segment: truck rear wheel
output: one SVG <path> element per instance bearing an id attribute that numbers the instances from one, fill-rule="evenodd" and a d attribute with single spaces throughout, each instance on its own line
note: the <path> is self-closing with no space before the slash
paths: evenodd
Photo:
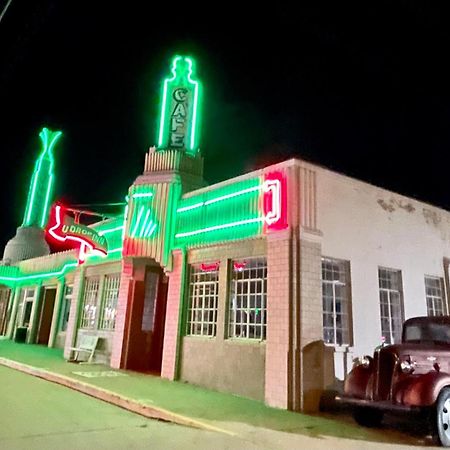
<path id="1" fill-rule="evenodd" d="M 353 416 L 356 422 L 360 425 L 367 427 L 378 427 L 381 423 L 384 415 L 383 411 L 377 409 L 365 407 L 358 407 L 353 412 Z"/>

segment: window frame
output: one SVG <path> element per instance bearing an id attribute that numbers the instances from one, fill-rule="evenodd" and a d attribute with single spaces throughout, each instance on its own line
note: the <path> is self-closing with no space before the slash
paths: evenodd
<path id="1" fill-rule="evenodd" d="M 266 342 L 267 338 L 267 302 L 268 294 L 267 290 L 268 278 L 268 265 L 266 256 L 254 256 L 246 258 L 235 258 L 230 260 L 229 265 L 229 289 L 227 311 L 226 337 L 230 340 L 239 340 L 251 342 Z M 261 261 L 262 265 L 251 266 L 246 267 L 248 262 L 251 263 Z M 256 271 L 257 275 L 261 269 L 263 272 L 262 276 L 252 277 L 252 271 Z M 248 278 L 239 274 L 249 272 Z M 254 336 L 250 337 L 250 332 L 252 326 Z M 259 314 L 261 314 L 259 321 L 257 323 L 256 319 Z M 237 266 L 243 264 L 242 268 L 236 268 Z M 254 306 L 251 307 L 253 295 Z M 241 319 L 237 320 L 238 312 Z M 255 289 L 252 293 L 252 283 Z M 252 317 L 256 318 L 252 323 L 251 319 Z M 245 313 L 245 320 L 242 319 Z M 258 291 L 258 286 L 262 287 Z M 237 296 L 241 296 L 240 300 Z"/>
<path id="2" fill-rule="evenodd" d="M 324 344 L 331 347 L 348 346 L 353 346 L 353 322 L 352 307 L 351 280 L 350 261 L 338 258 L 322 256 L 321 261 L 321 278 L 322 300 L 322 316 L 323 336 Z M 324 277 L 325 264 L 332 264 L 338 267 L 338 272 L 343 278 L 329 280 Z M 327 328 L 331 328 L 326 325 L 325 315 L 332 317 L 333 325 L 332 324 L 333 341 L 327 343 L 325 333 Z M 331 286 L 332 292 L 332 311 L 326 311 L 325 304 L 326 290 L 324 285 Z M 337 309 L 338 299 L 341 300 L 340 304 L 341 316 L 347 316 L 347 323 L 346 327 L 338 324 L 337 316 L 339 315 Z M 343 296 L 341 299 L 337 292 L 337 286 L 343 288 Z M 340 339 L 338 338 L 339 330 L 341 335 Z M 342 311 L 345 306 L 345 312 Z"/>
<path id="3" fill-rule="evenodd" d="M 379 300 L 380 312 L 380 320 L 381 336 L 384 337 L 386 344 L 393 344 L 401 342 L 402 332 L 402 328 L 404 320 L 404 310 L 403 287 L 402 274 L 401 270 L 384 267 L 378 267 Z M 398 290 L 391 287 L 382 287 L 382 283 L 381 270 L 391 274 L 395 273 L 397 276 Z M 394 318 L 392 314 L 393 306 L 392 298 L 396 296 L 393 294 L 398 294 L 398 301 L 399 303 L 398 308 L 400 317 Z M 382 294 L 386 294 L 387 300 L 387 306 L 388 316 L 383 316 L 383 307 Z M 389 330 L 383 330 L 383 319 L 388 320 Z M 394 335 L 393 326 L 392 327 L 394 320 L 398 325 L 397 334 Z M 383 278 L 384 280 L 388 280 L 388 278 Z"/>
<path id="4" fill-rule="evenodd" d="M 212 263 L 204 262 L 200 263 L 189 264 L 188 269 L 188 299 L 185 335 L 192 337 L 200 337 L 213 339 L 217 337 L 218 318 L 219 308 L 219 270 L 220 264 L 215 262 Z M 206 334 L 204 331 L 206 326 Z M 213 318 L 211 319 L 211 313 Z"/>
<path id="5" fill-rule="evenodd" d="M 447 315 L 448 311 L 444 281 L 443 277 L 427 275 L 424 276 L 425 298 L 427 310 L 427 316 L 438 316 Z M 428 295 L 428 288 L 432 289 L 436 287 L 426 285 L 428 280 L 438 281 L 439 285 L 439 289 L 441 293 L 441 297 L 440 298 L 434 295 Z M 440 300 L 442 308 L 442 314 L 434 314 L 436 309 L 435 304 L 437 298 Z M 434 310 L 432 314 L 430 314 L 430 310 Z M 430 309 L 430 302 L 433 305 Z"/>

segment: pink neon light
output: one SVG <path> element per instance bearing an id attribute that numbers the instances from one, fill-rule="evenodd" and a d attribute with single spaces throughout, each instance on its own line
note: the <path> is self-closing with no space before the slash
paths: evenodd
<path id="1" fill-rule="evenodd" d="M 55 211 L 55 216 L 56 224 L 48 229 L 48 233 L 55 239 L 60 242 L 73 241 L 80 243 L 78 261 L 79 265 L 83 264 L 86 258 L 87 250 L 93 254 L 98 254 L 106 256 L 107 252 L 95 247 L 91 242 L 85 239 L 81 238 L 77 236 L 65 235 L 57 234 L 57 231 L 61 233 L 62 225 L 61 212 L 62 208 L 60 205 L 56 205 L 54 209 Z"/>
<path id="2" fill-rule="evenodd" d="M 287 185 L 285 176 L 281 171 L 276 171 L 265 174 L 263 189 L 264 193 L 263 202 L 264 218 L 265 222 L 264 227 L 265 231 L 273 231 L 285 229 L 288 225 L 287 216 Z"/>
<path id="3" fill-rule="evenodd" d="M 208 263 L 210 264 L 203 263 L 200 265 L 200 269 L 205 272 L 213 271 L 217 271 L 219 269 L 220 263 L 221 262 L 216 262 L 212 263 Z"/>
<path id="4" fill-rule="evenodd" d="M 233 267 L 235 271 L 237 271 L 242 272 L 245 267 L 247 263 L 245 262 L 247 261 L 239 262 L 235 261 L 234 263 L 233 261 Z"/>

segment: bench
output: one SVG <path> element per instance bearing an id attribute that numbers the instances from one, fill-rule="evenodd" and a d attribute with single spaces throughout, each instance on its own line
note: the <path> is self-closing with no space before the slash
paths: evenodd
<path id="1" fill-rule="evenodd" d="M 70 349 L 71 353 L 74 352 L 74 358 L 68 360 L 71 362 L 78 362 L 78 358 L 80 353 L 88 353 L 89 355 L 87 361 L 82 361 L 91 364 L 96 350 L 99 338 L 98 336 L 86 335 L 81 335 L 77 347 L 71 347 Z"/>

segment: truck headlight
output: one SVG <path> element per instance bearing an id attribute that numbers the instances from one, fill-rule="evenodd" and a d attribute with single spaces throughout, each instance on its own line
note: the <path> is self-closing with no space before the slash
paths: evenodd
<path id="1" fill-rule="evenodd" d="M 411 374 L 415 369 L 415 363 L 414 363 L 409 360 L 403 360 L 400 364 L 400 368 L 403 373 L 407 374 Z"/>
<path id="2" fill-rule="evenodd" d="M 372 360 L 371 356 L 365 355 L 364 356 L 355 358 L 354 360 L 355 366 L 361 366 L 365 368 L 369 368 L 371 364 Z"/>

